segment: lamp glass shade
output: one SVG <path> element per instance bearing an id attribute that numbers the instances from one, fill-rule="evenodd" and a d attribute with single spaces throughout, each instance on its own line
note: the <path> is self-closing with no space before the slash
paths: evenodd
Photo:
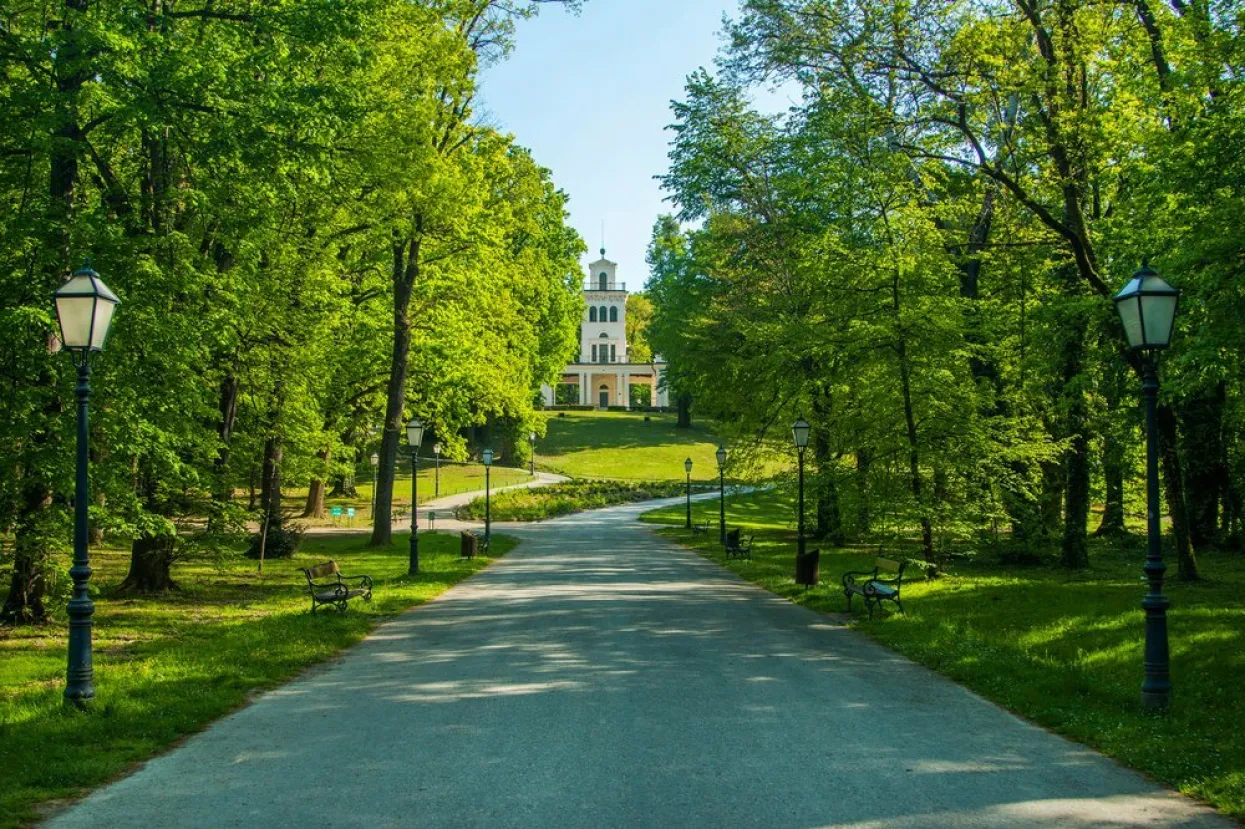
<path id="1" fill-rule="evenodd" d="M 811 427 L 806 421 L 801 418 L 796 421 L 793 425 L 792 430 L 794 441 L 797 448 L 802 449 L 807 447 Z"/>
<path id="2" fill-rule="evenodd" d="M 1147 266 L 1143 266 L 1115 296 L 1114 301 L 1130 347 L 1134 349 L 1164 349 L 1169 345 L 1180 294 L 1179 290 L 1171 286 Z"/>
<path id="3" fill-rule="evenodd" d="M 727 453 L 724 447 L 720 446 L 715 453 L 719 468 L 723 468 L 725 466 Z"/>
<path id="4" fill-rule="evenodd" d="M 529 432 L 529 442 L 531 443 L 535 443 L 536 439 L 536 434 L 533 430 L 532 432 Z"/>
<path id="5" fill-rule="evenodd" d="M 370 464 L 374 467 L 378 466 L 379 461 L 379 457 L 377 453 L 373 453 L 370 457 Z"/>
<path id="6" fill-rule="evenodd" d="M 407 425 L 407 430 L 408 444 L 412 447 L 418 449 L 422 443 L 424 428 L 422 421 L 418 418 L 412 418 Z"/>
<path id="7" fill-rule="evenodd" d="M 689 476 L 693 466 L 693 463 L 689 456 L 689 458 L 685 459 L 684 466 L 686 475 L 687 473 Z"/>
<path id="8" fill-rule="evenodd" d="M 85 267 L 71 275 L 69 280 L 55 292 L 55 302 L 62 346 L 67 349 L 81 351 L 101 351 L 106 341 L 114 312 L 119 300 L 92 269 Z"/>
<path id="9" fill-rule="evenodd" d="M 441 452 L 441 444 L 438 442 L 434 443 L 433 450 L 435 454 L 439 455 Z"/>
<path id="10" fill-rule="evenodd" d="M 493 450 L 490 448 L 486 448 L 482 453 L 482 462 L 484 466 L 489 467 L 493 460 Z"/>

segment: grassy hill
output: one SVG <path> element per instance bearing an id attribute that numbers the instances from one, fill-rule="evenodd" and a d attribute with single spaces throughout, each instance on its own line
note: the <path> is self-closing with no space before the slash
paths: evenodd
<path id="1" fill-rule="evenodd" d="M 601 478 L 654 481 L 682 481 L 684 477 L 684 460 L 689 457 L 693 460 L 692 479 L 703 481 L 717 478 L 716 450 L 718 441 L 710 429 L 697 425 L 690 429 L 675 429 L 676 417 L 672 414 L 655 414 L 645 415 L 638 413 L 569 411 L 550 414 L 547 434 L 536 446 L 536 464 L 539 469 L 580 478 Z"/>

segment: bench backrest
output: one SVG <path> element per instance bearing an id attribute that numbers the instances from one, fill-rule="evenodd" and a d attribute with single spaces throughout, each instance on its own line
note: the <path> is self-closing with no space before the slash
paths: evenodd
<path id="1" fill-rule="evenodd" d="M 310 581 L 330 575 L 336 574 L 340 572 L 339 568 L 335 561 L 331 560 L 326 562 L 309 568 L 302 568 L 308 579 Z"/>
<path id="2" fill-rule="evenodd" d="M 884 571 L 896 573 L 897 577 L 902 578 L 903 573 L 907 565 L 907 561 L 898 562 L 880 557 L 875 560 L 875 567 L 880 571 Z"/>
<path id="3" fill-rule="evenodd" d="M 741 532 L 738 528 L 733 530 L 728 531 L 726 538 L 726 542 L 728 546 L 739 546 L 740 536 Z"/>

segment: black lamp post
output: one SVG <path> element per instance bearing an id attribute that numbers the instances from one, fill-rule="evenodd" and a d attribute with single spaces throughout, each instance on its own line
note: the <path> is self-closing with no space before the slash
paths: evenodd
<path id="1" fill-rule="evenodd" d="M 798 530 L 797 551 L 802 558 L 805 554 L 804 505 L 804 453 L 807 446 L 810 432 L 810 425 L 801 417 L 793 424 L 792 431 L 798 457 L 798 514 L 797 518 Z"/>
<path id="2" fill-rule="evenodd" d="M 69 631 L 67 681 L 64 696 L 67 703 L 83 708 L 93 699 L 92 624 L 94 605 L 88 595 L 88 583 L 92 571 L 89 565 L 88 529 L 89 484 L 88 471 L 89 419 L 88 415 L 90 360 L 92 353 L 103 350 L 114 312 L 119 302 L 87 262 L 54 295 L 62 348 L 69 352 L 77 369 L 76 393 L 78 405 L 76 471 L 74 503 L 75 509 L 72 578 L 72 597 L 68 603 Z"/>
<path id="3" fill-rule="evenodd" d="M 371 510 L 374 524 L 375 520 L 376 491 L 378 483 L 378 473 L 379 455 L 375 452 L 370 455 L 370 464 L 373 470 L 373 486 L 371 502 Z"/>
<path id="4" fill-rule="evenodd" d="M 424 432 L 424 425 L 418 417 L 411 419 L 407 425 L 407 435 L 412 457 L 412 497 L 410 545 L 408 574 L 413 575 L 419 573 L 419 554 L 417 520 L 417 493 L 418 455 Z"/>
<path id="5" fill-rule="evenodd" d="M 1142 601 L 1145 618 L 1144 679 L 1141 690 L 1142 708 L 1162 711 L 1170 705 L 1171 689 L 1166 611 L 1170 602 L 1161 592 L 1166 568 L 1162 558 L 1158 469 L 1157 398 L 1159 385 L 1157 374 L 1157 353 L 1169 345 L 1180 292 L 1164 281 L 1143 261 L 1142 266 L 1114 298 L 1130 348 L 1141 355 L 1147 443 L 1147 554 L 1143 570 L 1150 588 Z"/>
<path id="6" fill-rule="evenodd" d="M 435 442 L 433 448 L 434 453 L 436 460 L 435 464 L 434 485 L 434 498 L 439 498 L 439 460 L 441 452 L 441 443 Z"/>
<path id="7" fill-rule="evenodd" d="M 482 461 L 486 471 L 486 509 L 485 532 L 486 547 L 491 537 L 491 516 L 490 493 L 490 474 L 491 464 L 493 460 L 493 452 L 490 448 L 486 448 L 482 454 Z"/>
<path id="8" fill-rule="evenodd" d="M 725 509 L 724 504 L 724 471 L 727 454 L 724 447 L 720 446 L 716 452 L 716 457 L 719 469 L 720 479 L 720 542 L 725 546 L 726 540 Z"/>
<path id="9" fill-rule="evenodd" d="M 534 468 L 536 433 L 533 431 L 529 431 L 529 442 L 531 450 L 530 461 L 530 474 L 534 477 L 535 473 Z"/>
<path id="10" fill-rule="evenodd" d="M 690 457 L 685 460 L 684 465 L 686 477 L 686 522 L 685 527 L 690 530 L 692 527 L 692 522 L 690 492 L 690 474 L 692 469 L 693 463 Z"/>

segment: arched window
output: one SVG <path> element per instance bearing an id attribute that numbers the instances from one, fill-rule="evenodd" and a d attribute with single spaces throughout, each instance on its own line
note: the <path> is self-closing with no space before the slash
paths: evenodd
<path id="1" fill-rule="evenodd" d="M 596 306 L 592 306 L 589 310 L 589 321 L 594 322 L 598 321 L 598 312 Z"/>
<path id="2" fill-rule="evenodd" d="M 607 320 L 607 310 L 606 306 L 600 306 L 598 315 L 599 321 L 604 322 Z"/>
<path id="3" fill-rule="evenodd" d="M 604 291 L 608 289 L 608 274 L 605 272 L 601 272 L 599 275 L 599 290 Z"/>
<path id="4" fill-rule="evenodd" d="M 611 306 L 609 309 L 609 322 L 618 322 L 618 311 L 617 306 Z"/>

